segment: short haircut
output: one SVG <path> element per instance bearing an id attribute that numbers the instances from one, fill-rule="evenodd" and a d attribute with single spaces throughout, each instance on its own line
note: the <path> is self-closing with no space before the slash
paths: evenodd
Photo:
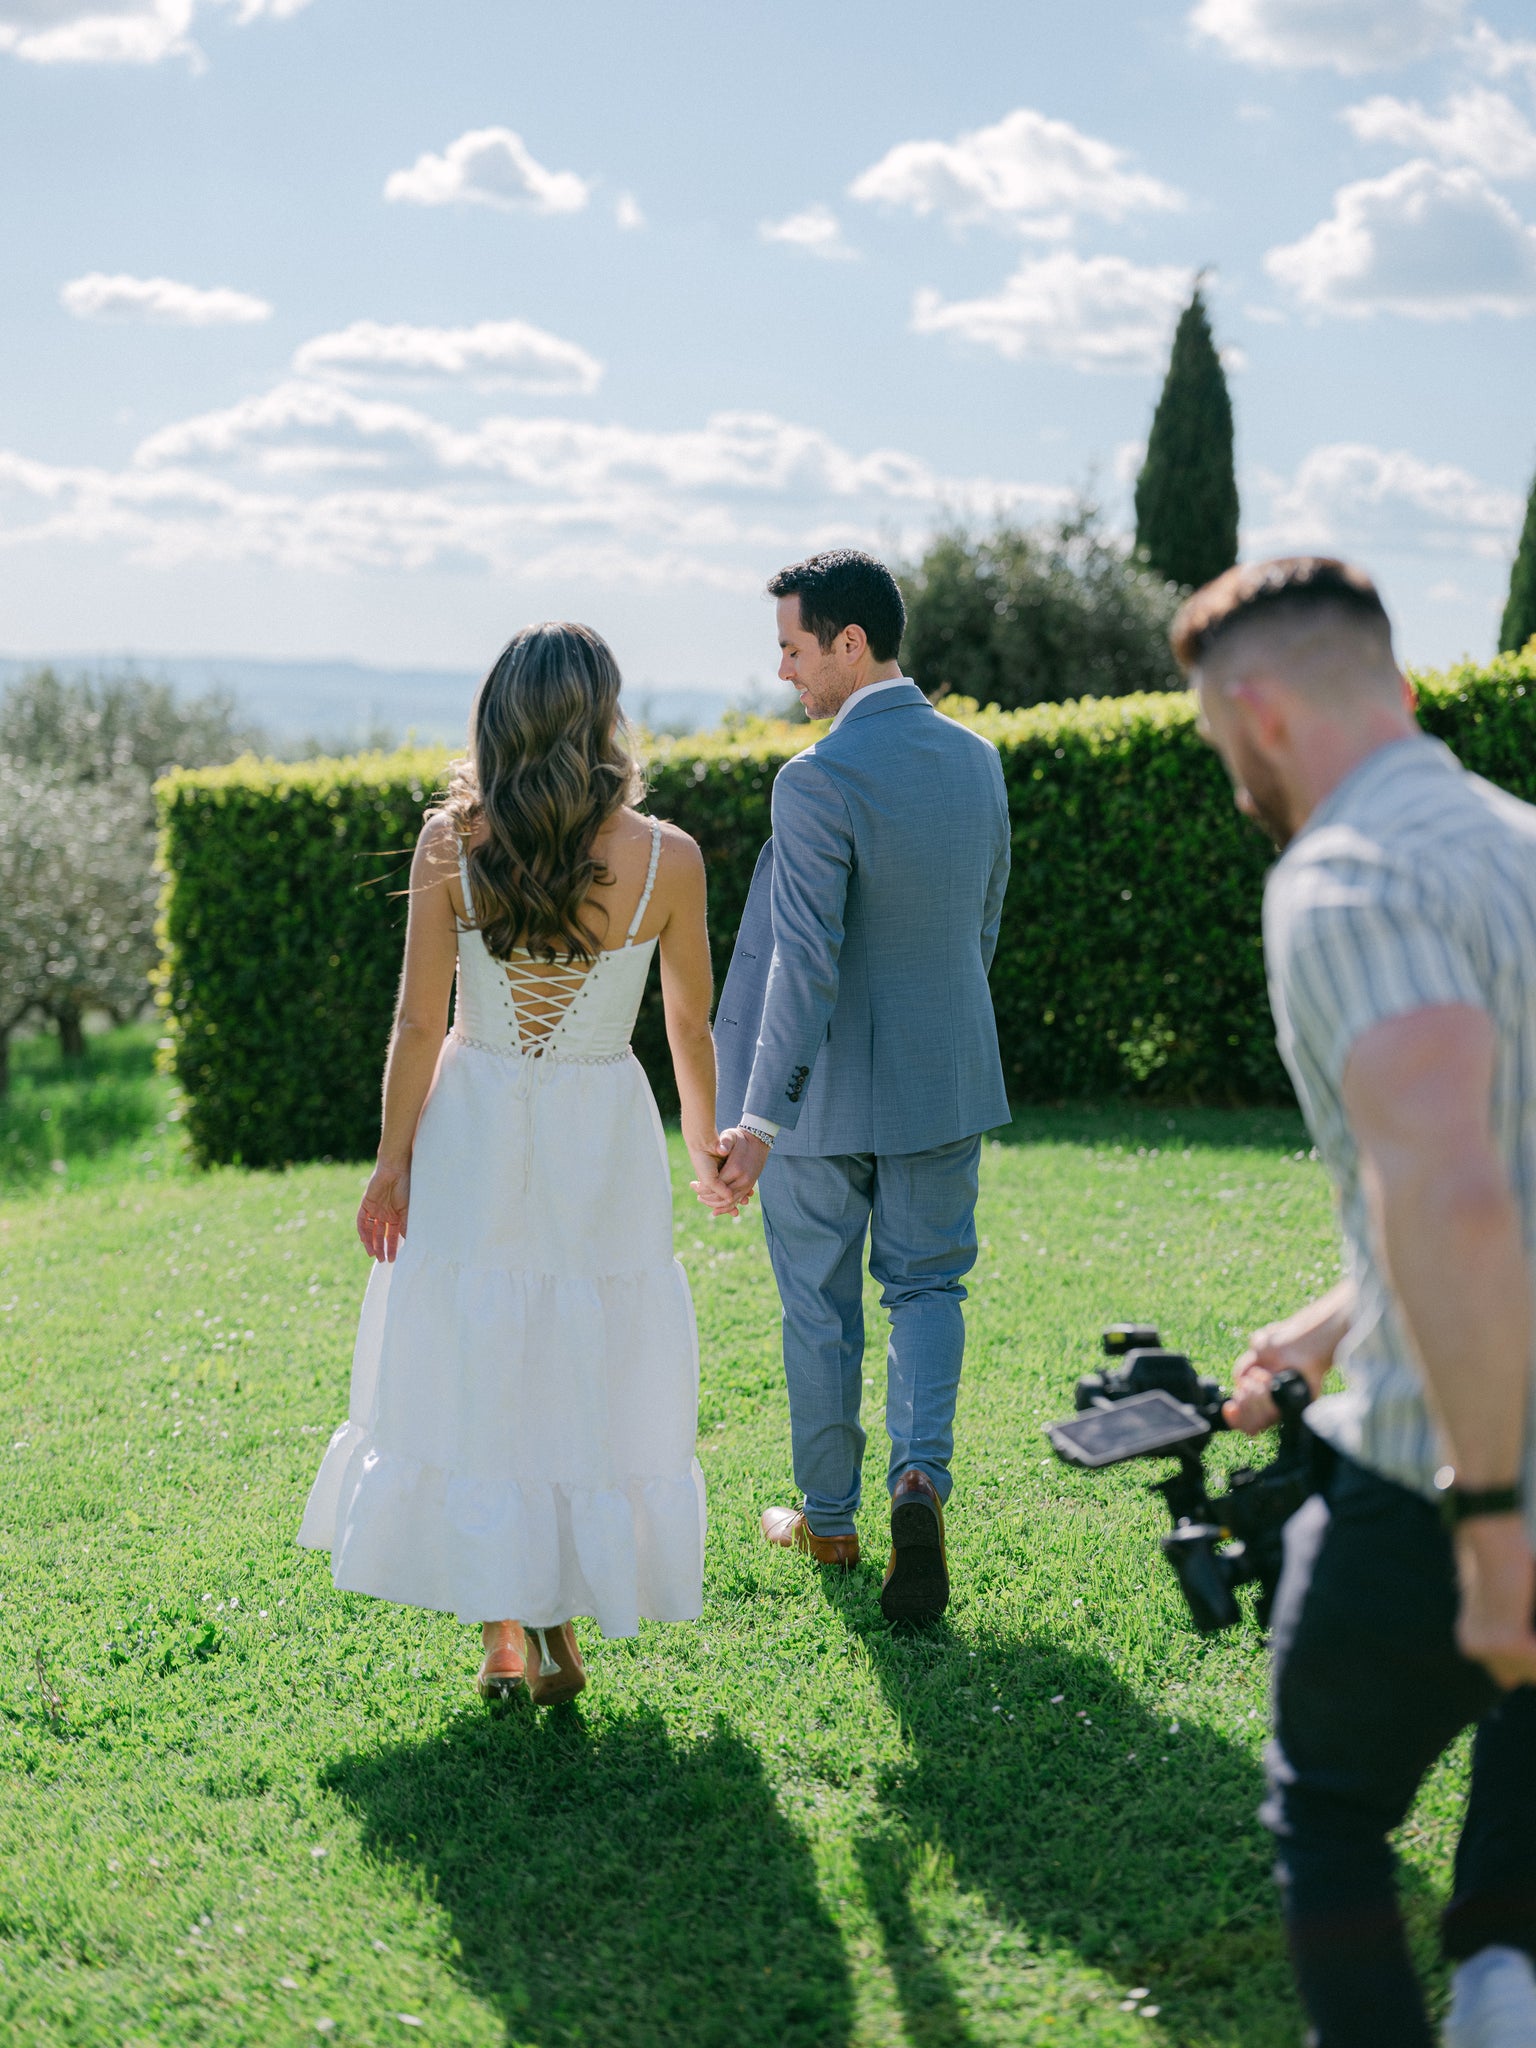
<path id="1" fill-rule="evenodd" d="M 803 627 L 814 633 L 823 651 L 829 650 L 837 637 L 848 625 L 858 625 L 865 633 L 871 654 L 880 663 L 897 659 L 906 622 L 905 606 L 896 579 L 884 564 L 867 553 L 851 549 L 826 550 L 779 571 L 768 584 L 768 592 L 774 599 L 797 595 Z"/>
<path id="2" fill-rule="evenodd" d="M 1233 567 L 1192 594 L 1180 608 L 1170 627 L 1170 643 L 1177 662 L 1187 671 L 1207 660 L 1221 642 L 1240 628 L 1252 625 L 1299 622 L 1311 615 L 1331 611 L 1340 621 L 1374 630 L 1389 660 L 1392 654 L 1390 621 L 1373 581 L 1364 571 L 1335 558 L 1299 555 Z"/>

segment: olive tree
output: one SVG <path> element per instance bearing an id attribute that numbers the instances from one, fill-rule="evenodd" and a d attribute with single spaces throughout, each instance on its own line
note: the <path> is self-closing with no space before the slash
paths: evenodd
<path id="1" fill-rule="evenodd" d="M 172 766 L 197 767 L 222 763 L 264 743 L 260 730 L 241 722 L 234 699 L 225 691 L 213 691 L 196 698 L 180 700 L 168 684 L 136 675 L 65 677 L 45 666 L 15 681 L 0 698 L 0 752 L 26 762 L 58 768 L 78 780 L 91 781 L 133 773 L 150 783 Z"/>
<path id="2" fill-rule="evenodd" d="M 65 679 L 46 667 L 14 683 L 0 701 L 0 1037 L 5 1040 L 28 1015 L 41 1014 L 55 1022 L 66 1057 L 83 1052 L 83 1014 L 97 1008 L 122 1021 L 144 1007 L 156 956 L 153 782 L 167 767 L 231 760 L 259 737 L 237 721 L 233 700 L 220 692 L 182 703 L 167 685 L 135 677 Z"/>
<path id="3" fill-rule="evenodd" d="M 9 1038 L 19 1024 L 43 1004 L 64 889 L 73 821 L 68 805 L 69 781 L 52 770 L 37 770 L 0 754 L 0 1091 L 9 1083 Z"/>
<path id="4" fill-rule="evenodd" d="M 1060 520 L 1029 528 L 1004 524 L 978 537 L 958 528 L 939 534 L 919 561 L 904 568 L 900 578 L 909 616 L 902 657 L 904 670 L 931 695 L 950 692 L 1009 709 L 1045 702 L 1179 688 L 1183 682 L 1170 651 L 1166 634 L 1181 593 L 1105 533 L 1096 506 L 1083 500 Z"/>

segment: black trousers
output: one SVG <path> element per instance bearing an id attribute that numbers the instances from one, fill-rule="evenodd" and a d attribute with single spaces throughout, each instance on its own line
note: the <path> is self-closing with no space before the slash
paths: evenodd
<path id="1" fill-rule="evenodd" d="M 1452 1543 L 1433 1505 L 1319 1445 L 1321 1486 L 1287 1525 L 1285 1564 L 1273 1617 L 1275 1733 L 1268 1755 L 1270 1793 L 1261 1815 L 1278 1840 L 1278 1873 L 1295 1973 L 1320 2048 L 1432 2048 L 1433 2037 L 1407 1950 L 1387 1835 L 1404 1820 L 1426 1770 L 1465 1726 L 1477 1723 L 1468 1809 L 1456 1856 L 1455 1893 L 1441 1924 L 1446 1953 L 1459 1961 L 1494 1943 L 1536 1951 L 1536 1687 L 1502 1694 L 1485 1671 L 1460 1655 L 1453 1636 L 1459 1598 Z"/>

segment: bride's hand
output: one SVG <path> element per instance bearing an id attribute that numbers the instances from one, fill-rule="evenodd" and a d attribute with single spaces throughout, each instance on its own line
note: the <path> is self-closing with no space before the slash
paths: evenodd
<path id="1" fill-rule="evenodd" d="M 689 1185 L 698 1199 L 716 1215 L 739 1216 L 741 1205 L 719 1178 L 720 1161 L 728 1155 L 729 1148 L 716 1133 L 712 1132 L 702 1139 L 685 1139 L 697 1176 Z"/>
<path id="2" fill-rule="evenodd" d="M 383 1262 L 393 1261 L 406 1232 L 409 1202 L 410 1166 L 388 1165 L 381 1161 L 375 1168 L 366 1187 L 357 1215 L 357 1229 L 360 1240 L 371 1258 Z"/>

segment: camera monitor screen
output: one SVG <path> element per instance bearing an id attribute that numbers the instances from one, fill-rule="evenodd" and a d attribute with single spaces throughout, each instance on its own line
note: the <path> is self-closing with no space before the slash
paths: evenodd
<path id="1" fill-rule="evenodd" d="M 1076 1415 L 1068 1421 L 1047 1425 L 1047 1433 L 1057 1454 L 1068 1464 L 1087 1469 L 1095 1469 L 1138 1457 L 1171 1452 L 1209 1437 L 1210 1427 L 1194 1410 L 1159 1389 Z"/>

